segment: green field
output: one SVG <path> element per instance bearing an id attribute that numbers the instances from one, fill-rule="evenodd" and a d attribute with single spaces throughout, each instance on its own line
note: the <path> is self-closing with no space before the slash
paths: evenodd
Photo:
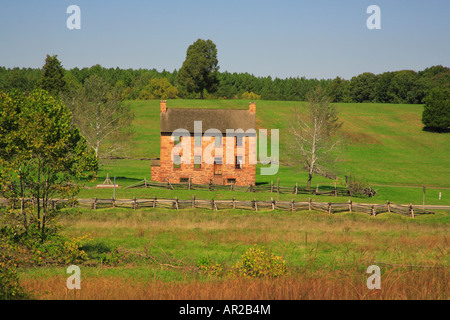
<path id="1" fill-rule="evenodd" d="M 185 209 L 176 211 L 162 208 L 137 210 L 116 208 L 95 210 L 74 208 L 64 210 L 61 218 L 62 232 L 67 237 L 87 236 L 80 246 L 90 258 L 82 264 L 82 290 L 70 292 L 65 288 L 66 266 L 44 266 L 20 269 L 21 284 L 40 299 L 448 299 L 448 212 L 441 211 L 412 218 L 392 213 L 383 213 L 373 217 L 366 214 L 345 212 L 331 215 L 315 211 L 304 212 Z M 394 203 L 422 204 L 422 186 L 426 186 L 426 204 L 450 205 L 449 157 L 450 136 L 422 131 L 420 119 L 423 106 L 417 105 L 358 104 L 340 104 L 345 136 L 350 139 L 338 165 L 338 187 L 343 187 L 343 177 L 351 173 L 362 177 L 379 191 L 374 198 L 353 198 L 355 202 L 384 203 L 387 199 Z M 267 200 L 276 195 L 269 193 L 250 193 L 226 191 L 198 191 L 158 189 L 123 189 L 128 185 L 150 178 L 150 160 L 140 160 L 159 157 L 159 101 L 131 101 L 135 114 L 132 150 L 128 155 L 131 159 L 104 160 L 97 181 L 89 182 L 79 194 L 80 198 L 112 198 L 114 190 L 92 188 L 102 182 L 108 173 L 122 187 L 115 190 L 116 198 L 145 198 L 157 196 L 167 198 L 189 198 L 193 195 L 205 199 L 254 199 Z M 227 269 L 232 268 L 244 252 L 256 244 L 285 259 L 289 273 L 280 279 L 229 279 L 223 276 L 209 275 L 199 268 L 200 262 L 212 261 Z M 257 176 L 257 183 L 269 183 L 279 178 L 281 185 L 305 187 L 306 174 L 286 165 L 283 155 L 289 142 L 286 132 L 286 120 L 292 107 L 301 102 L 257 101 L 257 119 L 259 128 L 280 129 L 282 166 L 276 176 Z M 172 100 L 167 102 L 168 107 L 248 108 L 248 100 Z M 382 274 L 382 289 L 373 291 L 366 288 L 366 268 L 372 264 L 380 265 Z M 313 196 L 313 201 L 347 202 L 348 197 Z M 280 200 L 307 201 L 308 195 L 279 194 Z M 313 178 L 313 185 L 334 186 L 335 181 L 317 176 Z"/>
<path id="2" fill-rule="evenodd" d="M 426 204 L 450 204 L 450 135 L 423 131 L 421 121 L 423 105 L 383 104 L 366 103 L 368 104 L 338 104 L 343 124 L 344 135 L 347 139 L 346 146 L 336 166 L 340 180 L 336 183 L 343 185 L 345 175 L 353 174 L 370 183 L 379 193 L 371 201 L 379 203 L 387 201 L 418 204 L 422 204 L 422 186 L 427 186 Z M 139 160 L 159 157 L 160 142 L 159 137 L 159 101 L 130 101 L 135 117 L 132 127 L 134 133 L 132 147 L 128 155 L 132 159 L 112 160 L 104 160 L 100 168 L 98 180 L 86 185 L 93 186 L 104 181 L 108 172 L 111 178 L 115 176 L 118 184 L 124 187 L 145 179 L 150 179 L 150 160 Z M 257 127 L 280 130 L 280 168 L 277 176 L 261 176 L 257 168 L 256 183 L 269 183 L 279 178 L 281 185 L 305 187 L 307 178 L 306 173 L 286 165 L 287 160 L 285 154 L 289 141 L 287 130 L 287 122 L 293 106 L 299 106 L 303 102 L 273 101 L 257 101 Z M 248 100 L 180 100 L 167 101 L 168 108 L 248 108 Z M 159 190 L 138 190 L 116 190 L 116 197 L 128 198 L 161 195 L 166 196 L 166 192 Z M 82 191 L 79 197 L 112 197 L 112 190 L 91 190 Z M 313 186 L 334 186 L 335 182 L 316 175 L 312 180 Z M 205 196 L 211 199 L 210 195 L 200 193 L 172 192 L 172 196 L 187 197 L 193 194 Z M 225 193 L 224 197 L 230 198 L 234 195 Z M 300 195 L 298 200 L 304 200 Z M 264 195 L 265 199 L 270 195 Z"/>

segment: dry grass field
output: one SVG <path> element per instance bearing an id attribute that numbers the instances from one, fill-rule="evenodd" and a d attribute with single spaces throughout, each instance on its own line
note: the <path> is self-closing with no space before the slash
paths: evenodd
<path id="1" fill-rule="evenodd" d="M 446 212 L 414 219 L 387 213 L 374 217 L 356 213 L 341 213 L 330 216 L 320 212 L 217 212 L 205 210 L 148 210 L 142 209 L 132 212 L 115 209 L 101 209 L 94 212 L 88 210 L 80 215 L 67 215 L 62 219 L 68 236 L 89 235 L 82 247 L 91 259 L 81 265 L 81 290 L 67 290 L 66 285 L 67 276 L 65 267 L 44 267 L 22 270 L 20 274 L 22 285 L 39 299 L 119 299 L 123 300 L 158 299 L 168 300 L 231 299 L 263 300 L 382 299 L 386 300 L 397 299 L 448 299 L 448 225 L 440 222 L 447 220 Z M 231 268 L 245 250 L 255 245 L 266 248 L 286 261 L 288 273 L 276 278 L 251 279 L 243 277 L 232 278 L 205 274 L 198 266 L 198 262 L 207 256 L 225 268 Z M 381 270 L 381 289 L 368 290 L 367 285 L 369 265 L 378 265 Z M 104 263 L 106 255 L 111 254 L 118 247 L 123 255 L 114 265 Z"/>

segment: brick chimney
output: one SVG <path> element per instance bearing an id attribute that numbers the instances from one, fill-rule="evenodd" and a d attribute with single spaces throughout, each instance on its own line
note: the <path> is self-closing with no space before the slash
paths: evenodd
<path id="1" fill-rule="evenodd" d="M 166 104 L 166 100 L 161 100 L 160 103 L 160 112 L 162 113 L 166 113 L 167 109 Z"/>
<path id="2" fill-rule="evenodd" d="M 256 113 L 256 103 L 254 102 L 250 102 L 249 105 L 249 113 L 254 114 Z"/>

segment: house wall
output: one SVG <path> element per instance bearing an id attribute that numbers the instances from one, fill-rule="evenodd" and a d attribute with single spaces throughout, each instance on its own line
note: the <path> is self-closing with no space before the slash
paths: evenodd
<path id="1" fill-rule="evenodd" d="M 214 175 L 214 164 L 205 164 L 205 158 L 206 154 L 211 154 L 214 156 L 220 156 L 220 152 L 213 151 L 215 141 L 213 137 L 202 137 L 202 147 L 194 146 L 194 136 L 182 137 L 181 147 L 191 148 L 190 157 L 182 154 L 182 162 L 188 160 L 190 164 L 182 163 L 180 168 L 174 168 L 171 152 L 174 147 L 174 141 L 172 136 L 168 134 L 161 134 L 161 142 L 160 166 L 151 166 L 151 180 L 159 182 L 167 182 L 167 178 L 172 183 L 179 183 L 181 178 L 190 178 L 192 184 L 207 184 L 211 181 L 215 184 L 229 184 L 227 179 L 236 179 L 235 185 L 247 186 L 251 184 L 255 185 L 255 164 L 250 164 L 250 157 L 256 160 L 256 137 L 243 137 L 244 142 L 242 147 L 235 146 L 235 137 L 230 141 L 224 137 L 222 139 L 222 171 L 222 175 Z M 241 169 L 235 169 L 234 158 L 238 155 L 243 155 L 244 162 Z M 202 158 L 201 168 L 194 168 L 194 155 L 201 154 Z M 229 164 L 226 154 L 227 150 L 234 155 Z"/>

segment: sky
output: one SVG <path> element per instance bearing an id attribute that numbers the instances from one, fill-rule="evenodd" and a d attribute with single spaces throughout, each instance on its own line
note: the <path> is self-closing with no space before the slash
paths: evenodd
<path id="1" fill-rule="evenodd" d="M 185 58 L 188 46 L 199 39 L 211 39 L 217 46 L 220 71 L 224 71 L 282 78 L 297 77 L 324 79 L 339 77 L 348 79 L 364 72 L 380 73 L 407 69 L 418 71 L 434 65 L 450 66 L 450 0 L 429 0 L 425 1 L 407 0 L 280 0 L 276 1 L 256 0 L 168 0 L 164 1 L 120 0 L 0 0 L 0 66 L 42 68 L 47 54 L 56 55 L 66 69 L 89 67 L 98 64 L 108 68 L 173 70 L 180 68 Z M 68 29 L 67 20 L 72 16 L 66 10 L 71 4 L 80 7 L 80 29 Z M 366 13 L 369 5 L 377 5 L 380 10 L 380 29 L 369 29 L 366 24 L 374 12 Z"/>

